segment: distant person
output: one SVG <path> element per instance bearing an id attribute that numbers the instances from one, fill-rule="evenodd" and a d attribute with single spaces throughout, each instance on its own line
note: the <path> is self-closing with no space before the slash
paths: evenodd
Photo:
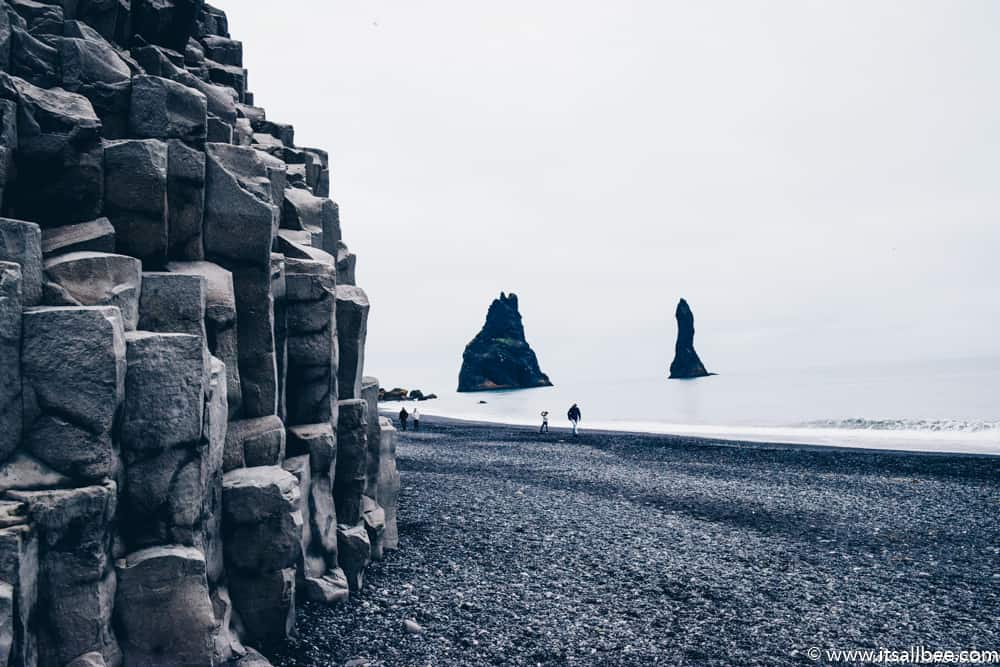
<path id="1" fill-rule="evenodd" d="M 411 416 L 413 423 L 413 430 L 418 432 L 420 423 L 420 416 L 418 408 L 415 407 L 413 411 Z"/>
<path id="2" fill-rule="evenodd" d="M 549 413 L 548 411 L 541 411 L 542 422 L 539 433 L 549 433 L 549 421 L 548 417 Z"/>
<path id="3" fill-rule="evenodd" d="M 407 421 L 410 415 L 403 406 L 398 415 L 401 428 L 402 432 L 407 430 Z"/>
<path id="4" fill-rule="evenodd" d="M 572 431 L 574 436 L 576 436 L 578 432 L 578 427 L 579 423 L 582 419 L 582 415 L 578 406 L 575 402 L 568 411 L 567 416 L 572 424 Z"/>

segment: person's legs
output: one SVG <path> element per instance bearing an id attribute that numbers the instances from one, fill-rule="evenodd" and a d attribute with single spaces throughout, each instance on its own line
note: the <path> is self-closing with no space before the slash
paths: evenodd
<path id="1" fill-rule="evenodd" d="M 414 420 L 414 431 L 418 431 L 419 430 L 419 426 L 420 420 Z"/>
<path id="2" fill-rule="evenodd" d="M 573 419 L 572 424 L 572 432 L 575 437 L 577 435 L 578 427 L 578 421 Z"/>
<path id="3" fill-rule="evenodd" d="M 406 431 L 406 427 L 407 425 L 406 420 L 400 420 L 401 430 L 405 432 Z"/>

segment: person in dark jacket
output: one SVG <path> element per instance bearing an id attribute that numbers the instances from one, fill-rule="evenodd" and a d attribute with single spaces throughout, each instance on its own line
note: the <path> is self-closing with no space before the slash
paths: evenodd
<path id="1" fill-rule="evenodd" d="M 575 402 L 568 411 L 567 416 L 572 424 L 573 434 L 575 436 L 577 435 L 579 422 L 582 420 L 582 415 L 578 406 Z"/>
<path id="2" fill-rule="evenodd" d="M 402 432 L 407 430 L 407 421 L 409 417 L 409 414 L 403 406 L 400 411 L 398 416 L 400 423 Z"/>

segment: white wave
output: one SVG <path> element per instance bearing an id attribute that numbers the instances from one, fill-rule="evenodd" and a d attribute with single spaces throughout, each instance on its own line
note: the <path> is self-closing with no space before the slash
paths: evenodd
<path id="1" fill-rule="evenodd" d="M 628 432 L 684 436 L 730 441 L 916 452 L 946 454 L 977 454 L 1000 455 L 1000 428 L 957 429 L 931 428 L 870 428 L 835 426 L 822 426 L 820 422 L 811 422 L 813 426 L 764 426 L 687 424 L 650 421 L 604 421 L 584 421 L 582 429 L 606 432 Z M 521 415 L 478 413 L 472 411 L 448 409 L 444 404 L 421 403 L 420 409 L 424 414 L 469 421 L 510 425 L 537 426 L 538 420 Z M 399 404 L 383 403 L 380 407 L 394 415 Z M 913 425 L 934 420 L 891 420 L 895 423 L 909 423 Z M 829 420 L 836 423 L 857 423 L 856 420 Z M 553 423 L 554 431 L 560 425 L 557 420 Z M 981 425 L 996 423 L 983 421 Z M 947 420 L 937 420 L 941 425 Z M 887 424 L 890 420 L 879 420 Z"/>
<path id="2" fill-rule="evenodd" d="M 957 433 L 975 433 L 1000 431 L 1000 421 L 965 420 L 957 419 L 883 419 L 850 418 L 846 419 L 832 419 L 806 422 L 800 425 L 807 428 L 852 429 L 857 430 L 893 431 L 905 431 Z"/>

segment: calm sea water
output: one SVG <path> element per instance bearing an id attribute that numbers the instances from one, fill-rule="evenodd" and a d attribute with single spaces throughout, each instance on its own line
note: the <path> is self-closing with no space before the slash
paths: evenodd
<path id="1" fill-rule="evenodd" d="M 424 414 L 516 424 L 539 424 L 541 410 L 549 410 L 551 426 L 567 426 L 566 411 L 574 401 L 581 406 L 584 428 L 698 435 L 758 441 L 800 443 L 928 451 L 1000 454 L 1000 358 L 942 362 L 758 373 L 731 373 L 693 380 L 667 380 L 663 375 L 614 381 L 566 380 L 551 388 L 466 394 L 438 391 L 439 399 L 418 404 Z"/>

